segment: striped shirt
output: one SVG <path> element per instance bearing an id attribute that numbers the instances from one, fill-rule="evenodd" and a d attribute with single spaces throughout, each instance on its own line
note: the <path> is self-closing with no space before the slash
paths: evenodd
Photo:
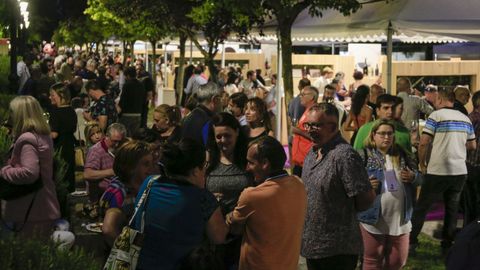
<path id="1" fill-rule="evenodd" d="M 478 111 L 474 110 L 473 112 L 469 114 L 469 119 L 471 120 L 475 133 L 475 135 L 477 139 L 477 148 L 474 150 L 468 151 L 467 156 L 467 164 L 473 167 L 480 167 L 480 145 L 479 147 L 480 139 L 480 111 Z"/>
<path id="2" fill-rule="evenodd" d="M 469 118 L 461 113 L 451 108 L 442 108 L 432 113 L 427 120 L 422 133 L 433 137 L 432 149 L 429 162 L 427 168 L 427 173 L 434 175 L 467 175 L 466 160 L 466 143 L 471 140 L 475 140 L 475 135 L 472 124 Z"/>

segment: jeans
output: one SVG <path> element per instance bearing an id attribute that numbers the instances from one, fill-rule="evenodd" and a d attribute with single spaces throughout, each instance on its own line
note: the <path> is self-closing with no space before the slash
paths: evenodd
<path id="1" fill-rule="evenodd" d="M 397 236 L 378 234 L 372 234 L 366 230 L 360 225 L 361 232 L 364 246 L 363 263 L 363 270 L 387 269 L 392 270 L 397 269 L 401 269 L 406 263 L 408 255 L 409 239 L 409 233 L 404 234 Z"/>
<path id="2" fill-rule="evenodd" d="M 442 194 L 445 207 L 445 213 L 442 234 L 442 247 L 449 247 L 454 239 L 454 233 L 456 228 L 458 207 L 459 207 L 461 193 L 467 177 L 466 175 L 450 176 L 431 175 L 427 174 L 421 188 L 420 196 L 414 209 L 412 220 L 412 231 L 410 235 L 410 244 L 418 244 L 418 236 L 422 229 L 427 212 L 433 203 L 437 201 Z"/>
<path id="3" fill-rule="evenodd" d="M 342 255 L 337 255 L 329 257 L 318 259 L 306 259 L 307 265 L 307 270 L 328 270 L 332 269 L 339 270 L 354 270 L 356 267 L 358 259 L 358 255 L 348 254 L 340 254 Z"/>

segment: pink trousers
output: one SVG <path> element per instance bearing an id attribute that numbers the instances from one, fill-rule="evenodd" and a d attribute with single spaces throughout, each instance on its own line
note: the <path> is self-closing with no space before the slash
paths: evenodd
<path id="1" fill-rule="evenodd" d="M 366 230 L 360 225 L 364 247 L 363 262 L 363 270 L 371 270 L 388 269 L 390 270 L 401 269 L 406 263 L 408 255 L 409 241 L 409 233 L 404 234 L 397 236 L 384 235 L 372 234 Z"/>

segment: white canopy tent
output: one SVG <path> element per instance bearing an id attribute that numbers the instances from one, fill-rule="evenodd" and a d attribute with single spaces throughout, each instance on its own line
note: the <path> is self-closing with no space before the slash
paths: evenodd
<path id="1" fill-rule="evenodd" d="M 392 44 L 394 39 L 399 41 L 413 43 L 417 42 L 421 43 L 454 42 L 475 41 L 480 42 L 480 0 L 391 0 L 365 4 L 356 12 L 347 17 L 335 10 L 331 9 L 323 10 L 321 17 L 313 17 L 305 10 L 299 14 L 292 27 L 292 42 L 310 42 L 372 42 L 387 41 L 387 89 L 391 89 L 392 81 L 391 75 L 392 69 Z M 266 23 L 263 29 L 264 36 L 256 35 L 256 39 L 266 41 L 276 40 L 277 22 L 273 20 Z M 279 84 L 280 91 L 284 88 Z"/>

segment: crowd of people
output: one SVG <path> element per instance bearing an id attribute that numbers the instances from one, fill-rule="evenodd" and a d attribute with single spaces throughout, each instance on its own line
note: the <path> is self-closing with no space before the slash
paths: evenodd
<path id="1" fill-rule="evenodd" d="M 479 178 L 480 152 L 476 147 L 480 133 L 480 91 L 472 96 L 473 111 L 467 116 L 465 107 L 472 94 L 466 87 L 437 87 L 433 84 L 414 92 L 408 78 L 397 79 L 397 96 L 389 95 L 379 83 L 369 86 L 362 83 L 362 72 L 354 72 L 355 83 L 347 87 L 343 84 L 345 74 L 328 68 L 322 69 L 322 76 L 313 83 L 305 76 L 298 84 L 299 95 L 288 105 L 288 115 L 292 130 L 290 152 L 273 137 L 276 112 L 276 74 L 271 74 L 269 86 L 258 71 L 247 71 L 244 78 L 240 70 L 229 68 L 220 71 L 217 80 L 207 77 L 203 65 L 188 67 L 180 106 L 159 104 L 153 109 L 151 126 L 147 125 L 148 108 L 152 105 L 156 91 L 154 81 L 140 58 L 126 67 L 109 56 L 68 55 L 40 61 L 46 72 L 38 78 L 27 78 L 10 106 L 11 114 L 9 123 L 15 140 L 11 158 L 0 171 L 0 176 L 10 183 L 29 184 L 40 178 L 44 186 L 24 197 L 6 201 L 4 218 L 6 228 L 28 236 L 36 231 L 49 237 L 53 224 L 61 217 L 67 219 L 66 198 L 56 196 L 52 157 L 55 148 L 69 166 L 65 178 L 70 192 L 75 192 L 76 151 L 80 147 L 86 148 L 83 174 L 90 203 L 99 207 L 103 219 L 102 232 L 107 247 L 112 247 L 126 225 L 145 234 L 136 269 L 297 269 L 299 255 L 305 257 L 308 269 L 355 269 L 359 263 L 365 269 L 401 269 L 418 245 L 418 236 L 429 208 L 439 196 L 443 196 L 446 211 L 442 236 L 442 250 L 445 255 L 454 243 L 458 207 L 462 204 L 466 223 L 477 220 L 480 214 Z M 292 175 L 285 168 L 288 155 L 292 166 Z M 25 66 L 30 66 L 30 59 L 25 56 Z M 420 185 L 421 190 L 417 201 L 417 189 Z"/>

